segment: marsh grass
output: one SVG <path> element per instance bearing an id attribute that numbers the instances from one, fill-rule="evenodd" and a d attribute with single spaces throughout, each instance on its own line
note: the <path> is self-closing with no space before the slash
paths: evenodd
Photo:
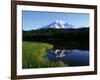
<path id="1" fill-rule="evenodd" d="M 66 63 L 65 65 L 62 61 L 54 62 L 49 61 L 45 56 L 47 51 L 53 49 L 54 46 L 51 44 L 39 42 L 24 42 L 23 40 L 22 47 L 22 67 L 23 69 L 27 68 L 25 69 L 32 68 L 41 68 L 56 67 L 63 67 L 68 65 Z"/>

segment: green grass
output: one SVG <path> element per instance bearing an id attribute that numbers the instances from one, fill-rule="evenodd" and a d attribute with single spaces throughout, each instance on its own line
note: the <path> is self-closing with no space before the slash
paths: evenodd
<path id="1" fill-rule="evenodd" d="M 46 55 L 46 51 L 47 51 L 53 48 L 53 45 L 51 44 L 39 42 L 23 42 L 22 45 L 22 68 L 40 68 L 55 67 L 59 67 L 68 66 L 66 65 L 61 61 L 55 62 L 53 62 L 49 61 L 45 56 Z"/>

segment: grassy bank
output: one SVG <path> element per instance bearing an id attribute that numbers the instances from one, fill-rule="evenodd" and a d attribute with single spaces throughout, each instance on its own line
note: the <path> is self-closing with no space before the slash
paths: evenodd
<path id="1" fill-rule="evenodd" d="M 54 67 L 59 67 L 68 66 L 66 65 L 61 61 L 57 62 L 51 62 L 45 57 L 46 53 L 46 51 L 47 51 L 53 48 L 53 45 L 51 44 L 39 42 L 23 42 L 22 45 L 22 67 L 25 68 L 39 68 Z"/>

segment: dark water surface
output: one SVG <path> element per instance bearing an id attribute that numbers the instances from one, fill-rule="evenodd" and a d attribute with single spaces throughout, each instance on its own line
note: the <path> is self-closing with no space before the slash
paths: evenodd
<path id="1" fill-rule="evenodd" d="M 59 61 L 63 61 L 64 63 L 69 65 L 70 66 L 88 66 L 89 64 L 89 50 L 81 50 L 75 49 L 71 50 L 65 49 L 61 50 L 57 49 L 56 50 L 52 50 L 47 52 L 47 57 L 49 60 L 54 62 Z"/>

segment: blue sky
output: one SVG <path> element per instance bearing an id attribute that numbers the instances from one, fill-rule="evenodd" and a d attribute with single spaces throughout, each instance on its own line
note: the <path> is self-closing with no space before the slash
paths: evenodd
<path id="1" fill-rule="evenodd" d="M 57 20 L 61 20 L 68 23 L 69 24 L 74 25 L 76 27 L 89 27 L 90 23 L 89 25 L 89 14 L 87 13 L 70 13 L 56 12 L 45 12 L 41 11 L 43 12 L 37 11 L 22 11 L 22 20 L 23 24 L 22 22 L 23 26 L 22 24 L 23 30 L 28 30 L 37 29 L 47 25 Z"/>

